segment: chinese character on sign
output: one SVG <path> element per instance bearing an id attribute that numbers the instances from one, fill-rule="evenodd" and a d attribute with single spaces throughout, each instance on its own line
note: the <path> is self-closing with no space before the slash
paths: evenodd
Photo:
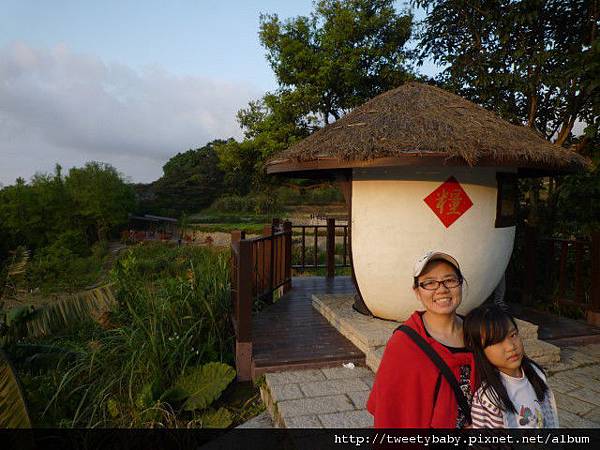
<path id="1" fill-rule="evenodd" d="M 470 198 L 458 182 L 454 177 L 450 177 L 441 185 L 424 199 L 425 203 L 429 206 L 447 228 L 451 225 L 470 208 L 473 204 Z"/>

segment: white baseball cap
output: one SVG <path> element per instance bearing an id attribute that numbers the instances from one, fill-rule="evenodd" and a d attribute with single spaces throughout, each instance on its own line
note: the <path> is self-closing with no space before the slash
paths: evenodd
<path id="1" fill-rule="evenodd" d="M 460 271 L 460 267 L 456 259 L 446 253 L 434 251 L 428 251 L 417 260 L 414 267 L 414 277 L 420 276 L 427 263 L 433 260 L 442 260 L 446 261 L 455 267 Z"/>

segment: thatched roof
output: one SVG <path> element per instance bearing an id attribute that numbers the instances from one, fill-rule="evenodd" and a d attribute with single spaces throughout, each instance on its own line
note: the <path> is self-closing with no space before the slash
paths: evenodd
<path id="1" fill-rule="evenodd" d="M 268 173 L 296 172 L 304 170 L 347 168 L 374 165 L 404 165 L 459 164 L 516 167 L 522 169 L 535 169 L 547 172 L 569 172 L 581 170 L 588 165 L 587 160 L 574 152 L 552 144 L 531 128 L 510 124 L 495 114 L 461 97 L 430 85 L 415 82 L 411 82 L 386 92 L 366 102 L 335 122 L 317 131 L 298 143 L 276 155 L 267 165 Z"/>

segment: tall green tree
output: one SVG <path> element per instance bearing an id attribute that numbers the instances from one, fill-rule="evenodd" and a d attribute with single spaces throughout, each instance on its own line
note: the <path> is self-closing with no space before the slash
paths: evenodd
<path id="1" fill-rule="evenodd" d="M 243 195 L 251 189 L 266 189 L 271 182 L 264 174 L 264 162 L 274 154 L 298 141 L 322 126 L 341 117 L 344 113 L 379 93 L 398 86 L 415 76 L 407 66 L 412 53 L 405 47 L 411 36 L 412 20 L 411 14 L 398 14 L 392 0 L 319 0 L 314 2 L 314 11 L 309 15 L 282 20 L 275 14 L 261 15 L 259 37 L 278 82 L 278 89 L 265 95 L 261 100 L 249 102 L 248 107 L 238 111 L 238 120 L 244 132 L 243 142 L 231 141 L 218 147 L 220 166 L 225 171 L 225 186 L 228 191 Z"/>
<path id="2" fill-rule="evenodd" d="M 600 0 L 413 0 L 414 5 L 425 8 L 428 13 L 420 29 L 420 59 L 431 58 L 444 69 L 435 80 L 445 87 L 499 114 L 511 122 L 531 127 L 557 145 L 567 147 L 597 160 L 600 119 L 600 38 L 598 31 L 600 16 Z M 600 182 L 597 168 L 592 174 L 542 180 L 536 179 L 522 184 L 528 190 L 529 222 L 546 226 L 545 232 L 582 233 L 600 212 L 597 202 L 581 210 L 579 227 L 569 220 L 559 220 L 563 214 L 560 208 L 581 202 L 575 186 L 587 186 L 585 192 L 595 192 L 593 185 Z M 542 202 L 540 193 L 547 190 L 547 200 Z"/>
<path id="3" fill-rule="evenodd" d="M 163 167 L 163 176 L 156 181 L 149 187 L 153 194 L 153 200 L 144 202 L 141 206 L 145 211 L 178 216 L 184 212 L 195 212 L 210 205 L 222 190 L 224 173 L 219 166 L 219 158 L 216 151 L 217 146 L 225 144 L 226 140 L 214 140 L 199 148 L 180 153 L 171 158 Z"/>
<path id="4" fill-rule="evenodd" d="M 577 149 L 582 150 L 598 132 L 600 91 L 600 37 L 597 32 L 600 16 L 600 0 L 414 0 L 413 4 L 425 8 L 428 14 L 423 23 L 420 35 L 421 59 L 429 57 L 444 68 L 437 80 L 461 95 L 497 112 L 508 120 L 534 128 L 559 145 L 568 145 L 571 141 L 573 129 L 578 122 L 585 124 L 587 138 L 580 141 Z"/>
<path id="5" fill-rule="evenodd" d="M 76 212 L 74 220 L 79 224 L 79 228 L 84 228 L 91 239 L 106 240 L 112 228 L 128 222 L 128 214 L 135 209 L 135 195 L 131 186 L 125 183 L 119 172 L 111 165 L 98 162 L 87 162 L 83 168 L 71 168 L 65 183 L 66 190 L 71 198 Z"/>
<path id="6" fill-rule="evenodd" d="M 332 118 L 337 119 L 345 112 L 377 94 L 401 84 L 412 76 L 406 65 L 409 51 L 404 47 L 411 36 L 412 18 L 411 14 L 397 14 L 392 0 L 320 0 L 315 2 L 315 9 L 311 14 L 281 21 L 276 14 L 261 15 L 259 37 L 267 52 L 267 58 L 277 78 L 281 93 L 294 93 L 298 98 L 297 104 L 304 108 L 305 113 L 317 114 L 326 125 Z"/>

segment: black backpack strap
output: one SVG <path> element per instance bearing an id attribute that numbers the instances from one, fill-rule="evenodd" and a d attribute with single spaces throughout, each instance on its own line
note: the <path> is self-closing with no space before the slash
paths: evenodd
<path id="1" fill-rule="evenodd" d="M 396 330 L 396 331 L 400 330 L 410 337 L 413 341 L 430 359 L 438 368 L 453 390 L 459 407 L 467 419 L 470 424 L 471 418 L 470 408 L 466 397 L 464 393 L 461 389 L 456 378 L 446 363 L 432 347 L 426 342 L 424 338 L 417 333 L 414 329 L 405 325 L 401 325 Z"/>

